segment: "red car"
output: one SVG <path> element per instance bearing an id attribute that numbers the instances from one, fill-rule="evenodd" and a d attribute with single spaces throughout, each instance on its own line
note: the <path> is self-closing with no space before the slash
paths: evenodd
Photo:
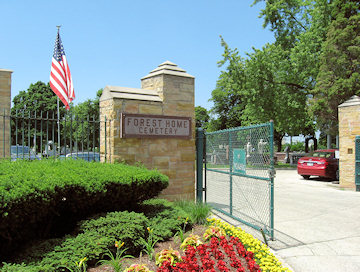
<path id="1" fill-rule="evenodd" d="M 304 179 L 308 179 L 312 176 L 317 176 L 331 179 L 338 180 L 339 176 L 338 166 L 340 161 L 335 157 L 335 152 L 338 152 L 338 149 L 328 149 L 326 150 L 318 150 L 314 151 L 312 155 L 310 156 L 300 158 L 297 165 L 297 170 L 298 174 L 302 176 Z"/>

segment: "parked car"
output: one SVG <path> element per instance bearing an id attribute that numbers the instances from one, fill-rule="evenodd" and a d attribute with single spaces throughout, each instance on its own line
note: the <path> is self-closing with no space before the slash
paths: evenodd
<path id="1" fill-rule="evenodd" d="M 308 179 L 312 176 L 317 176 L 337 180 L 339 179 L 339 160 L 337 155 L 339 151 L 336 149 L 329 149 L 325 150 L 317 150 L 313 152 L 311 156 L 306 156 L 299 159 L 297 166 L 297 170 L 298 174 L 302 176 L 304 179 Z"/>
<path id="2" fill-rule="evenodd" d="M 35 160 L 40 160 L 41 158 L 35 154 L 33 150 L 30 147 L 26 146 L 17 145 L 13 145 L 12 147 L 11 145 L 11 160 L 14 161 L 19 160 L 17 159 Z"/>
<path id="3" fill-rule="evenodd" d="M 70 153 L 66 155 L 66 158 L 81 159 L 88 161 L 92 161 L 99 162 L 100 160 L 100 155 L 99 153 L 90 151 L 88 152 L 84 151 L 86 152 L 78 152 Z"/>

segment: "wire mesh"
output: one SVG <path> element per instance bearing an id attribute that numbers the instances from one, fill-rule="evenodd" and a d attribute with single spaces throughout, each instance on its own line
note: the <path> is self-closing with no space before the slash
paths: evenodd
<path id="1" fill-rule="evenodd" d="M 272 172 L 273 168 L 273 149 L 272 128 L 271 123 L 254 126 L 237 128 L 213 132 L 205 133 L 206 145 L 206 201 L 215 208 L 249 225 L 258 229 L 262 229 L 266 232 L 271 235 L 273 228 L 273 198 L 272 190 L 273 182 Z"/>

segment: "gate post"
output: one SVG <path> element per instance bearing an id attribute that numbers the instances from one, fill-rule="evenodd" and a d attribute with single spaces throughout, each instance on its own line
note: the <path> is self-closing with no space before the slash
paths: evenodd
<path id="1" fill-rule="evenodd" d="M 355 189 L 358 193 L 360 190 L 360 136 L 356 136 L 355 139 Z"/>
<path id="2" fill-rule="evenodd" d="M 197 128 L 196 131 L 196 201 L 201 203 L 202 202 L 203 202 L 203 159 L 204 139 L 204 132 L 202 128 Z"/>
<path id="3" fill-rule="evenodd" d="M 232 166 L 233 162 L 233 151 L 232 144 L 231 133 L 229 130 L 228 135 L 229 153 L 229 163 L 230 187 L 230 196 L 229 210 L 231 215 L 233 215 L 233 174 L 232 176 L 233 172 Z"/>
<path id="4" fill-rule="evenodd" d="M 274 239 L 274 178 L 275 174 L 274 161 L 274 124 L 273 120 L 270 120 L 270 144 L 269 142 L 270 148 L 270 223 L 270 236 L 273 241 Z"/>

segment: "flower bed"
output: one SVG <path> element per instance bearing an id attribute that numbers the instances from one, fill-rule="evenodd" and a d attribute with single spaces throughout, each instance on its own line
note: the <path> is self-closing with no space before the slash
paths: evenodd
<path id="1" fill-rule="evenodd" d="M 210 242 L 200 245 L 196 247 L 189 245 L 185 251 L 185 255 L 180 262 L 173 264 L 168 260 L 164 261 L 161 266 L 156 272 L 169 272 L 206 271 L 212 272 L 219 271 L 228 272 L 232 271 L 243 272 L 248 271 L 253 272 L 257 272 L 261 271 L 259 267 L 253 259 L 253 253 L 246 250 L 238 238 L 232 237 L 228 238 L 221 236 L 220 238 L 214 237 L 211 238 Z"/>
<path id="2" fill-rule="evenodd" d="M 247 250 L 253 253 L 254 259 L 259 266 L 262 271 L 278 271 L 280 272 L 291 271 L 287 268 L 282 266 L 281 262 L 276 258 L 274 254 L 271 253 L 269 247 L 264 244 L 260 241 L 252 236 L 251 234 L 247 233 L 240 228 L 235 227 L 218 219 L 208 219 L 209 223 L 212 225 L 217 225 L 225 231 L 227 235 L 239 238 L 242 243 Z"/>
<path id="3" fill-rule="evenodd" d="M 189 271 L 220 272 L 228 272 L 232 271 L 241 272 L 253 272 L 266 271 L 270 272 L 275 271 L 281 272 L 290 271 L 288 268 L 284 267 L 270 251 L 270 249 L 252 236 L 239 228 L 234 227 L 217 219 L 208 219 L 210 226 L 203 234 L 204 243 L 200 240 L 199 236 L 192 234 L 182 242 L 179 248 L 185 249 L 184 256 L 180 256 L 179 252 L 171 248 L 163 250 L 156 254 L 156 263 L 159 267 L 154 269 L 158 272 L 185 272 Z M 150 271 L 143 263 L 141 271 Z M 134 270 L 125 270 L 128 271 L 136 271 Z"/>

